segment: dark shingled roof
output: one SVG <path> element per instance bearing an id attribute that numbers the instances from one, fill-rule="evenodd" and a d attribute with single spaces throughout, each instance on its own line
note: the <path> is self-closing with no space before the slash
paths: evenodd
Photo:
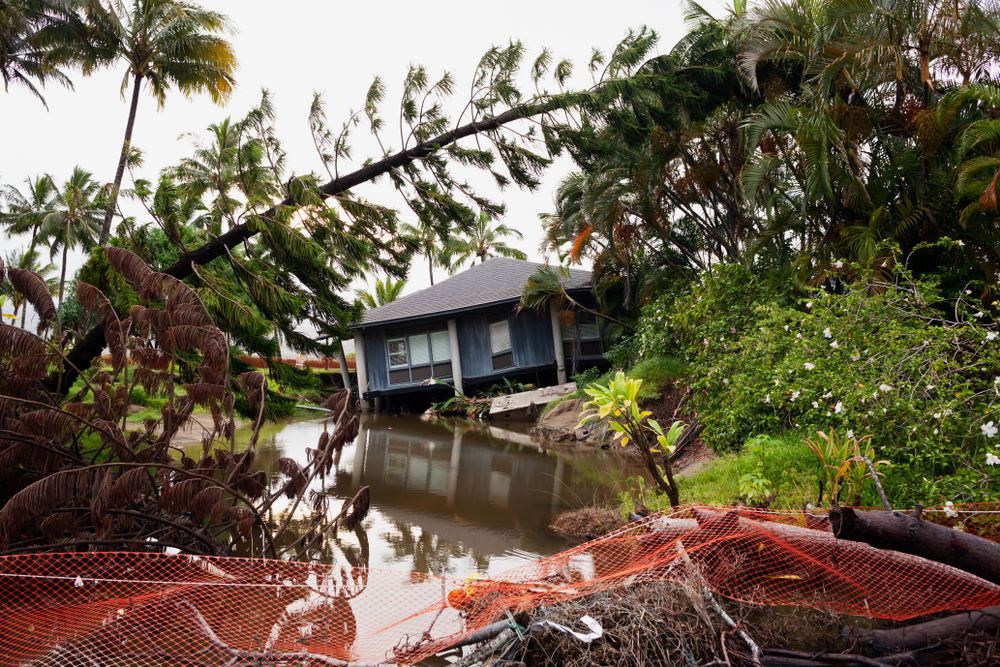
<path id="1" fill-rule="evenodd" d="M 357 328 L 383 323 L 416 319 L 465 310 L 488 305 L 519 300 L 527 280 L 542 264 L 514 259 L 497 257 L 474 266 L 441 282 L 380 307 L 366 311 L 363 321 Z M 590 289 L 590 271 L 570 269 L 569 277 L 562 282 L 567 290 Z"/>

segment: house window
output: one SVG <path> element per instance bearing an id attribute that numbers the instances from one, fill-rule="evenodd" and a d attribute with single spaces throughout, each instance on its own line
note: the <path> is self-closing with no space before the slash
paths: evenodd
<path id="1" fill-rule="evenodd" d="M 402 384 L 427 380 L 432 377 L 443 378 L 452 376 L 450 340 L 447 329 L 429 330 L 425 327 L 411 327 L 386 331 L 386 340 L 389 364 L 389 384 Z"/>
<path id="2" fill-rule="evenodd" d="M 596 316 L 590 313 L 582 312 L 576 312 L 576 322 L 571 326 L 561 326 L 564 354 L 568 358 L 572 357 L 575 353 L 580 356 L 600 356 L 604 350 Z"/>
<path id="3" fill-rule="evenodd" d="M 492 369 L 497 370 L 512 367 L 514 364 L 512 352 L 508 319 L 506 314 L 498 314 L 488 318 L 489 331 L 492 357 Z"/>

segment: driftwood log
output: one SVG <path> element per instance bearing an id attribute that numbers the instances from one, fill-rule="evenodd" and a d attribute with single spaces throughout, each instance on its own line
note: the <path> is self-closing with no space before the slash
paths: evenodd
<path id="1" fill-rule="evenodd" d="M 844 628 L 843 633 L 846 640 L 855 639 L 875 652 L 888 653 L 919 650 L 966 633 L 970 631 L 978 631 L 994 637 L 1000 634 L 1000 605 L 984 609 L 966 612 L 952 616 L 923 623 L 890 630 L 873 630 L 861 628 Z"/>
<path id="2" fill-rule="evenodd" d="M 1000 585 L 1000 544 L 995 542 L 944 526 L 921 520 L 919 508 L 911 515 L 896 511 L 862 511 L 847 507 L 836 507 L 830 511 L 829 516 L 834 534 L 837 538 L 866 543 L 876 548 L 907 553 L 954 567 L 996 584 Z"/>

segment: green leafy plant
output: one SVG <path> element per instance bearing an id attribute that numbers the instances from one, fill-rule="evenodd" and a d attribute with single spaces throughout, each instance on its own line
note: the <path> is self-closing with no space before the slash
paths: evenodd
<path id="1" fill-rule="evenodd" d="M 757 437 L 746 443 L 745 449 L 750 461 L 749 471 L 742 474 L 739 480 L 739 492 L 746 503 L 751 505 L 767 502 L 773 494 L 773 486 L 766 474 L 764 457 L 765 453 L 765 448 L 771 439 L 764 437 Z"/>
<path id="2" fill-rule="evenodd" d="M 584 390 L 592 399 L 583 406 L 587 409 L 581 413 L 578 428 L 591 421 L 607 419 L 610 427 L 614 432 L 614 438 L 624 447 L 631 443 L 635 444 L 656 484 L 659 492 L 667 494 L 673 507 L 680 504 L 678 487 L 673 477 L 669 456 L 674 451 L 676 442 L 683 432 L 685 425 L 681 421 L 676 422 L 665 432 L 656 420 L 647 419 L 652 412 L 641 410 L 637 397 L 643 380 L 627 378 L 620 370 L 608 385 L 593 384 Z M 662 463 L 657 463 L 653 453 L 665 455 Z M 651 436 L 655 436 L 656 448 L 650 444 Z"/>
<path id="3" fill-rule="evenodd" d="M 819 441 L 804 439 L 805 444 L 816 454 L 822 466 L 822 472 L 818 482 L 819 488 L 817 504 L 823 504 L 824 488 L 828 486 L 831 503 L 839 503 L 842 494 L 854 505 L 860 504 L 860 494 L 865 481 L 872 477 L 866 461 L 866 456 L 880 476 L 885 474 L 878 472 L 879 468 L 890 465 L 886 460 L 875 460 L 874 450 L 870 445 L 871 436 L 867 435 L 859 439 L 854 438 L 851 432 L 843 439 L 832 429 L 828 433 L 818 432 Z M 867 452 L 862 452 L 862 443 L 869 444 Z"/>

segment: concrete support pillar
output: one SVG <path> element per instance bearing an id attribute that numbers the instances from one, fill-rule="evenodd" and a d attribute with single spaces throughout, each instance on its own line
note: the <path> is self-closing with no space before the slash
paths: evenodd
<path id="1" fill-rule="evenodd" d="M 448 328 L 453 376 L 453 380 L 456 391 L 461 394 L 464 394 L 461 363 L 456 319 L 448 319 Z"/>
<path id="2" fill-rule="evenodd" d="M 447 493 L 446 506 L 450 508 L 454 506 L 456 498 L 458 481 L 460 468 L 461 450 L 464 430 L 457 423 L 453 436 L 453 443 L 451 453 L 448 488 Z"/>
<path id="3" fill-rule="evenodd" d="M 346 355 L 344 351 L 343 343 L 341 342 L 339 346 L 339 358 L 338 358 L 343 382 L 346 389 L 350 390 L 352 386 L 348 367 Z"/>
<path id="4" fill-rule="evenodd" d="M 355 331 L 354 338 L 355 348 L 356 368 L 358 383 L 359 396 L 361 408 L 366 411 L 369 407 L 369 402 L 364 398 L 364 394 L 369 391 L 366 360 L 364 335 L 359 331 Z"/>
<path id="5" fill-rule="evenodd" d="M 567 377 L 561 327 L 558 315 L 558 309 L 557 305 L 554 301 L 550 301 L 550 313 L 556 364 L 557 375 L 559 384 L 565 384 L 567 381 Z"/>
<path id="6" fill-rule="evenodd" d="M 355 441 L 355 448 L 354 459 L 352 469 L 352 490 L 356 490 L 360 487 L 363 476 L 364 464 L 366 456 L 368 433 L 368 417 L 363 415 L 360 418 L 359 430 L 358 435 Z"/>

